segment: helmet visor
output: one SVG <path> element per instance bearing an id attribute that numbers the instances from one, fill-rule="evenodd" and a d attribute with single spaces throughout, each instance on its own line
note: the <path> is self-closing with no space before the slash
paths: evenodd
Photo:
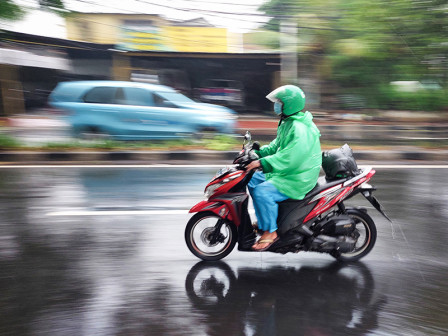
<path id="1" fill-rule="evenodd" d="M 280 100 L 277 96 L 277 94 L 283 90 L 283 87 L 280 87 L 271 92 L 265 97 L 272 102 L 279 102 Z"/>

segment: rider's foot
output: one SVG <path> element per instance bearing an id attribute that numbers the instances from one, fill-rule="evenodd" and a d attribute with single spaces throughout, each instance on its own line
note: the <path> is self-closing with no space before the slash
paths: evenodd
<path id="1" fill-rule="evenodd" d="M 263 231 L 262 230 L 258 228 L 258 221 L 257 223 L 256 221 L 252 223 L 252 226 L 255 234 L 259 236 L 260 236 L 265 232 Z"/>
<path id="2" fill-rule="evenodd" d="M 258 251 L 262 251 L 268 249 L 278 238 L 277 232 L 275 231 L 271 233 L 267 231 L 263 233 L 263 234 L 260 238 L 252 247 L 253 250 Z"/>

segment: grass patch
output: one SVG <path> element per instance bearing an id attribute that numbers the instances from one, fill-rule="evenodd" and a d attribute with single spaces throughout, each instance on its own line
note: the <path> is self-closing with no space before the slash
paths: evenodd
<path id="1" fill-rule="evenodd" d="M 204 149 L 209 150 L 222 151 L 241 150 L 242 138 L 225 135 L 221 135 L 206 139 L 197 140 L 188 138 L 175 140 L 132 141 L 98 140 L 93 141 L 75 140 L 64 142 L 50 142 L 45 144 L 32 146 L 24 144 L 10 136 L 0 134 L 0 150 L 25 150 L 48 151 L 72 151 L 76 150 L 81 151 L 106 150 L 104 151 L 120 150 L 124 151 L 129 150 L 181 151 L 184 150 L 199 150 Z M 322 150 L 341 147 L 344 143 L 348 143 L 353 150 L 371 150 L 388 149 L 403 146 L 417 147 L 434 150 L 441 149 L 448 150 L 448 140 L 443 139 L 436 141 L 412 140 L 400 143 L 363 142 L 355 141 L 321 141 Z M 261 146 L 270 143 L 267 141 L 260 141 Z"/>
<path id="2" fill-rule="evenodd" d="M 240 144 L 235 137 L 228 136 L 224 135 L 220 135 L 208 140 L 202 140 L 203 144 L 206 149 L 222 151 L 225 151 L 233 149 L 238 145 Z"/>
<path id="3" fill-rule="evenodd" d="M 62 150 L 85 149 L 113 149 L 118 147 L 120 143 L 108 140 L 87 142 L 80 141 L 76 141 L 62 142 L 51 142 L 39 147 L 33 147 L 37 149 L 52 150 Z"/>
<path id="4" fill-rule="evenodd" d="M 16 149 L 24 147 L 23 146 L 18 140 L 17 140 L 13 137 L 7 135 L 1 134 L 0 135 L 0 150 Z"/>
<path id="5" fill-rule="evenodd" d="M 140 141 L 120 141 L 108 140 L 80 141 L 76 140 L 67 142 L 51 142 L 37 147 L 33 147 L 34 149 L 49 150 L 125 150 L 177 150 L 200 149 L 205 149 L 223 151 L 235 149 L 239 142 L 232 136 L 219 135 L 209 139 L 194 140 L 190 139 L 166 140 Z"/>

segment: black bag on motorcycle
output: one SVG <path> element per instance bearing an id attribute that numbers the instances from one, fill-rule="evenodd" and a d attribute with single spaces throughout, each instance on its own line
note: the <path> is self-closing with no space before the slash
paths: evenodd
<path id="1" fill-rule="evenodd" d="M 356 176 L 360 171 L 354 158 L 352 149 L 350 148 L 348 144 L 342 145 L 342 147 L 323 152 L 322 155 L 322 167 L 325 173 L 327 180 L 333 180 Z"/>

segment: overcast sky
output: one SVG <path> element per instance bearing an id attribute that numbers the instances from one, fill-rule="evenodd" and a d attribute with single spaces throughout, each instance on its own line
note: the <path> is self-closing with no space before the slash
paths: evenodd
<path id="1" fill-rule="evenodd" d="M 256 10 L 265 0 L 172 0 L 168 1 L 154 0 L 63 0 L 69 10 L 85 12 L 99 12 L 141 14 L 158 14 L 173 20 L 185 20 L 202 17 L 214 25 L 227 28 L 234 32 L 246 32 L 269 20 Z M 5 22 L 1 27 L 12 30 L 39 35 L 62 38 L 66 37 L 63 19 L 52 13 L 29 10 L 22 22 Z M 27 7 L 38 8 L 37 0 L 13 0 L 18 4 Z"/>

